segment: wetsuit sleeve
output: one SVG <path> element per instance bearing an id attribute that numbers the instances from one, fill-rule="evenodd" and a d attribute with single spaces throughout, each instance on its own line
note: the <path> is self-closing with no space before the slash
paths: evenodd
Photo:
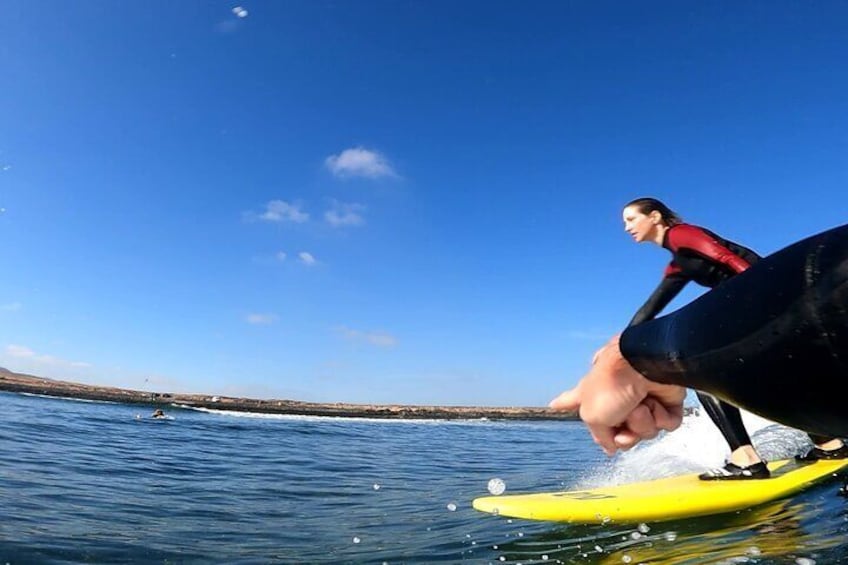
<path id="1" fill-rule="evenodd" d="M 810 432 L 833 437 L 848 436 L 848 415 L 844 393 L 848 385 L 848 228 L 848 224 L 797 243 L 758 262 L 745 272 L 733 277 L 672 314 L 630 327 L 621 335 L 621 352 L 634 368 L 651 380 L 693 388 L 713 394 L 731 403 L 776 421 Z"/>
<path id="2" fill-rule="evenodd" d="M 675 227 L 668 232 L 668 244 L 674 253 L 684 248 L 695 252 L 702 256 L 725 266 L 736 273 L 740 273 L 751 267 L 748 262 L 717 241 L 703 230 L 691 225 L 684 224 Z"/>
<path id="3" fill-rule="evenodd" d="M 654 291 L 643 305 L 636 313 L 630 322 L 629 327 L 654 318 L 663 310 L 674 297 L 678 295 L 688 282 L 686 278 L 673 274 L 669 274 L 670 269 L 667 269 L 667 273 Z"/>

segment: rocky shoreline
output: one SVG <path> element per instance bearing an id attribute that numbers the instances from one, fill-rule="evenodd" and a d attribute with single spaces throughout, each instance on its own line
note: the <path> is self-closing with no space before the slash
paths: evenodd
<path id="1" fill-rule="evenodd" d="M 393 405 L 374 405 L 339 403 L 316 403 L 277 399 L 254 399 L 198 394 L 159 393 L 90 385 L 56 380 L 13 372 L 0 368 L 0 391 L 115 402 L 130 404 L 142 404 L 154 407 L 173 405 L 220 410 L 273 414 L 364 418 L 393 419 L 438 419 L 449 420 L 472 419 L 509 420 L 576 420 L 578 415 L 571 413 L 557 413 L 546 408 L 528 407 L 484 407 Z"/>

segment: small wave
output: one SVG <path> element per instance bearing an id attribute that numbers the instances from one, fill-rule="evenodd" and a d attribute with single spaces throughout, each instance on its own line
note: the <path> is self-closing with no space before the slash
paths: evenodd
<path id="1" fill-rule="evenodd" d="M 85 403 L 104 404 L 123 404 L 115 401 L 92 399 L 87 399 L 72 397 L 61 396 L 24 392 L 16 393 L 25 396 L 41 398 L 63 400 Z"/>
<path id="2" fill-rule="evenodd" d="M 378 418 L 343 416 L 329 416 L 267 413 L 214 409 L 175 403 L 171 405 L 179 408 L 212 414 L 238 417 L 277 420 L 320 422 L 334 422 L 343 421 L 352 422 L 396 424 L 446 425 L 503 425 L 508 422 L 498 420 L 494 421 L 487 418 L 462 419 L 414 418 Z M 510 421 L 510 426 L 520 422 Z"/>

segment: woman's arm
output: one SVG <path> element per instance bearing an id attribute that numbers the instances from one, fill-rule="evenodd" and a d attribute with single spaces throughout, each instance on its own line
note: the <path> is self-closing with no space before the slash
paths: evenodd
<path id="1" fill-rule="evenodd" d="M 672 275 L 667 274 L 660 283 L 648 299 L 636 313 L 628 325 L 629 327 L 654 318 L 661 312 L 674 297 L 678 295 L 688 282 L 688 280 L 680 276 Z"/>

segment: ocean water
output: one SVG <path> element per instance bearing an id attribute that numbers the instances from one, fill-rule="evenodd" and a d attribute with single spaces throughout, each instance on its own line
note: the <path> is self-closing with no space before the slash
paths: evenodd
<path id="1" fill-rule="evenodd" d="M 169 408 L 167 421 L 148 418 L 154 408 L 0 393 L 0 564 L 77 563 L 547 563 L 603 564 L 782 563 L 805 565 L 848 562 L 848 506 L 836 480 L 812 488 L 790 499 L 732 514 L 674 522 L 585 527 L 514 520 L 473 511 L 470 500 L 487 494 L 487 483 L 495 477 L 505 482 L 508 493 L 574 488 L 671 475 L 721 463 L 724 453 L 718 434 L 702 416 L 688 417 L 682 429 L 610 461 L 594 446 L 580 422 L 406 422 L 238 415 Z M 768 458 L 784 457 L 803 448 L 806 438 L 797 432 L 754 420 L 754 441 Z"/>

